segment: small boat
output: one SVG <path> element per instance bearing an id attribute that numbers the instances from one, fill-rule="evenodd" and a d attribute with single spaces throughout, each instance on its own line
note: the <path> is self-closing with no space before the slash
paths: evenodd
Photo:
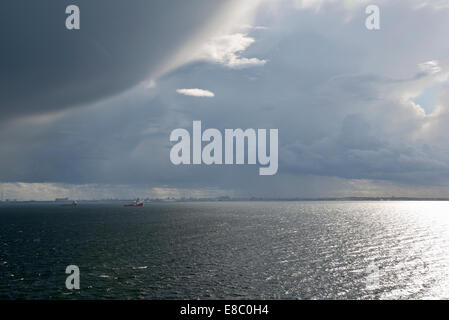
<path id="1" fill-rule="evenodd" d="M 137 200 L 133 203 L 129 203 L 124 205 L 124 207 L 144 207 L 144 202 L 139 200 L 140 199 L 135 199 Z"/>

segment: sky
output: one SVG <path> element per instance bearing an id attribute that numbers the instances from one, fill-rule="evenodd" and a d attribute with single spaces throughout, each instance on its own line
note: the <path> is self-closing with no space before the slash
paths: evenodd
<path id="1" fill-rule="evenodd" d="M 449 41 L 449 0 L 344 1 L 328 0 L 162 1 L 132 0 L 128 1 L 84 0 L 39 1 L 7 0 L 0 3 L 0 189 L 6 198 L 24 200 L 48 200 L 65 196 L 75 199 L 154 197 L 211 197 L 225 195 L 236 197 L 320 197 L 375 196 L 449 197 Z M 191 129 L 193 120 L 201 120 L 204 128 L 231 129 L 259 128 L 279 130 L 279 169 L 275 176 L 259 176 L 257 165 L 174 166 L 170 161 L 170 133 L 177 128 Z M 65 6 L 76 3 L 80 9 L 80 30 L 66 30 Z M 380 30 L 367 30 L 365 9 L 370 3 L 380 7 Z"/>

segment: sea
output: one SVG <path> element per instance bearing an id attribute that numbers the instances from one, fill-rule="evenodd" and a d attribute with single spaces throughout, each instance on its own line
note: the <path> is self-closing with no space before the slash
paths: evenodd
<path id="1" fill-rule="evenodd" d="M 77 207 L 63 206 L 57 203 L 0 203 L 0 299 L 449 299 L 449 202 L 439 201 L 338 201 L 218 202 L 187 202 L 147 203 L 143 208 L 125 207 L 120 203 L 80 203 Z M 80 290 L 66 289 L 66 267 L 76 265 L 80 271 Z"/>

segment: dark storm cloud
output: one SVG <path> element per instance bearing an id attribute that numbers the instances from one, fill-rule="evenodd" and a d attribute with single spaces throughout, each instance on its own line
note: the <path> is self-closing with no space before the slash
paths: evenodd
<path id="1" fill-rule="evenodd" d="M 110 95 L 117 94 L 143 80 L 153 72 L 184 42 L 196 32 L 223 7 L 224 1 L 193 0 L 188 2 L 180 0 L 126 0 L 61 0 L 57 1 L 49 0 L 32 1 L 22 0 L 5 0 L 0 2 L 0 121 L 15 115 L 45 112 L 91 102 Z M 77 4 L 81 12 L 81 29 L 68 31 L 65 26 L 65 7 L 70 4 Z"/>

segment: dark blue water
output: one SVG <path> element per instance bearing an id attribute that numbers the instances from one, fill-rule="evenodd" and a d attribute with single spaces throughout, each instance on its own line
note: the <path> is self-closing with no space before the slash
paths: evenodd
<path id="1" fill-rule="evenodd" d="M 59 206 L 55 204 L 12 205 L 0 204 L 0 299 L 212 299 L 222 298 L 305 299 L 448 298 L 449 204 L 444 202 L 211 202 L 207 203 L 171 203 L 149 204 L 142 208 L 125 208 L 118 204 L 82 204 L 75 208 Z M 78 265 L 81 273 L 81 290 L 70 291 L 65 288 L 65 268 L 69 265 Z M 373 263 L 379 268 L 379 285 L 368 289 L 366 268 Z"/>

